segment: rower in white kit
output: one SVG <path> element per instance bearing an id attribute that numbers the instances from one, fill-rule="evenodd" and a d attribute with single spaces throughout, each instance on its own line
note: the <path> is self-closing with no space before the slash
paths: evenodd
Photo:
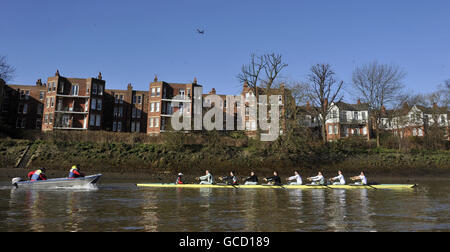
<path id="1" fill-rule="evenodd" d="M 362 173 L 358 176 L 353 177 L 349 178 L 354 181 L 356 180 L 360 180 L 360 182 L 356 182 L 353 184 L 358 185 L 367 185 L 367 180 L 364 174 L 364 172 L 360 172 Z"/>
<path id="2" fill-rule="evenodd" d="M 344 177 L 342 173 L 343 172 L 339 170 L 338 172 L 338 176 L 331 178 L 330 181 L 337 181 L 332 183 L 334 184 L 332 185 L 345 185 L 346 182 Z"/>

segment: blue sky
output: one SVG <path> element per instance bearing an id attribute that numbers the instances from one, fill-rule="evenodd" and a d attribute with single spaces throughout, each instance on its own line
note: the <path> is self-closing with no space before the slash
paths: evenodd
<path id="1" fill-rule="evenodd" d="M 46 79 L 58 69 L 64 77 L 95 77 L 100 70 L 107 83 L 107 88 L 126 88 L 126 83 L 132 83 L 135 89 L 147 90 L 156 73 L 160 80 L 170 82 L 191 82 L 195 76 L 206 92 L 215 87 L 218 93 L 229 94 L 240 93 L 241 87 L 236 77 L 242 65 L 248 62 L 250 53 L 262 54 L 268 52 L 280 53 L 289 65 L 283 75 L 286 80 L 305 80 L 311 65 L 324 62 L 333 66 L 339 78 L 350 84 L 352 72 L 356 66 L 374 60 L 383 63 L 399 65 L 407 74 L 404 84 L 411 92 L 432 92 L 446 79 L 450 79 L 450 0 L 416 1 L 399 0 L 393 1 L 380 0 L 376 1 L 353 0 L 327 1 L 232 1 L 197 0 L 133 1 L 95 0 L 59 1 L 41 0 L 37 1 L 13 0 L 1 0 L 2 21 L 0 25 L 0 54 L 8 57 L 9 63 L 16 67 L 16 76 L 12 83 L 33 84 L 39 78 Z M 195 33 L 196 28 L 205 29 L 205 36 Z M 353 97 L 347 96 L 346 101 L 352 101 Z"/>

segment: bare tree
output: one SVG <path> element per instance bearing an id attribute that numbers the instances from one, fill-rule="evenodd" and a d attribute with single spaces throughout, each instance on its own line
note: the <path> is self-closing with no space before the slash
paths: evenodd
<path id="1" fill-rule="evenodd" d="M 400 94 L 401 94 L 403 87 L 402 82 L 406 74 L 397 66 L 391 65 L 379 64 L 375 61 L 368 64 L 358 67 L 354 70 L 352 78 L 353 82 L 353 87 L 360 99 L 366 103 L 368 103 L 375 123 L 375 129 L 377 142 L 377 146 L 380 147 L 380 128 L 382 112 L 382 107 L 385 107 L 397 101 Z"/>
<path id="2" fill-rule="evenodd" d="M 2 79 L 6 81 L 9 81 L 14 77 L 15 73 L 15 68 L 8 64 L 5 56 L 0 55 L 0 79 Z"/>
<path id="3" fill-rule="evenodd" d="M 282 59 L 282 55 L 273 53 L 268 54 L 259 55 L 252 54 L 250 57 L 250 63 L 242 66 L 241 71 L 237 76 L 237 77 L 241 83 L 247 83 L 249 87 L 252 91 L 256 97 L 256 101 L 259 101 L 260 89 L 262 89 L 265 95 L 270 96 L 272 88 L 276 85 L 277 81 L 280 77 L 281 72 L 288 66 Z"/>
<path id="4" fill-rule="evenodd" d="M 312 107 L 320 118 L 322 139 L 324 143 L 327 141 L 327 137 L 326 122 L 329 113 L 332 107 L 332 104 L 341 101 L 343 97 L 341 94 L 341 90 L 343 86 L 343 81 L 338 82 L 335 78 L 335 73 L 329 64 L 317 64 L 312 66 L 310 70 L 311 72 L 308 77 L 309 83 L 309 88 L 308 95 L 311 102 Z"/>

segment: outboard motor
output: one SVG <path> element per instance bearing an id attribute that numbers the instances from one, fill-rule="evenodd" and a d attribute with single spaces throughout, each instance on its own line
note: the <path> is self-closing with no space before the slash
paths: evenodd
<path id="1" fill-rule="evenodd" d="M 23 178 L 17 177 L 15 178 L 13 178 L 12 181 L 12 185 L 14 185 L 17 189 L 18 187 L 17 183 L 23 180 L 21 179 Z"/>

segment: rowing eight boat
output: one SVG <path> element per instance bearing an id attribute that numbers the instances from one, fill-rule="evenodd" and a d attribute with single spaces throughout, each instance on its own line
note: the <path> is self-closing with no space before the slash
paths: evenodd
<path id="1" fill-rule="evenodd" d="M 390 184 L 368 185 L 329 185 L 325 186 L 321 185 L 284 185 L 280 186 L 276 185 L 223 185 L 218 184 L 214 185 L 196 184 L 166 184 L 150 183 L 145 184 L 137 184 L 138 187 L 166 188 L 228 188 L 257 189 L 281 189 L 279 188 L 288 189 L 350 189 L 365 189 L 363 188 L 372 189 L 408 189 L 413 188 L 417 186 L 416 184 Z"/>

